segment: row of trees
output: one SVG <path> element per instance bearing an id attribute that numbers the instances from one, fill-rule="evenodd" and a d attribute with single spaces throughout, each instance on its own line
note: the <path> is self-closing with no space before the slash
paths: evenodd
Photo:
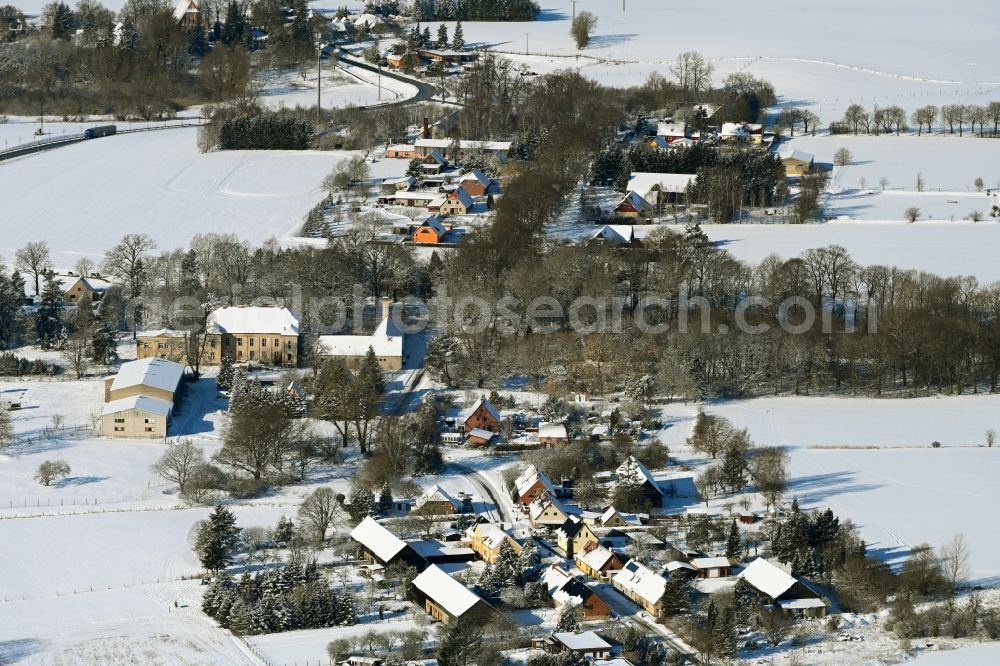
<path id="1" fill-rule="evenodd" d="M 419 21 L 449 21 L 453 20 L 480 21 L 532 21 L 541 9 L 535 0 L 416 0 L 412 5 L 411 16 Z M 381 12 L 385 12 L 385 1 L 376 0 L 368 6 L 380 6 Z M 395 13 L 398 13 L 398 2 Z"/>
<path id="2" fill-rule="evenodd" d="M 835 134 L 853 133 L 878 134 L 898 133 L 909 130 L 908 121 L 918 128 L 918 135 L 922 135 L 923 131 L 932 132 L 936 123 L 940 130 L 953 134 L 957 131 L 961 137 L 968 125 L 973 133 L 995 136 L 1000 132 L 1000 102 L 991 102 L 985 106 L 956 104 L 938 106 L 930 105 L 918 108 L 908 116 L 905 110 L 900 106 L 876 107 L 870 111 L 858 104 L 850 104 L 841 120 L 831 123 L 830 131 Z"/>

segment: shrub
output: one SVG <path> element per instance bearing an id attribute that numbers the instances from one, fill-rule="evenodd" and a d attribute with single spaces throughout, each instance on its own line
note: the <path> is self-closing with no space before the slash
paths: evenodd
<path id="1" fill-rule="evenodd" d="M 313 135 L 313 128 L 310 122 L 273 113 L 249 117 L 236 117 L 225 120 L 219 129 L 218 144 L 221 150 L 307 150 Z"/>
<path id="2" fill-rule="evenodd" d="M 44 486 L 49 486 L 52 481 L 63 478 L 69 475 L 71 471 L 70 466 L 64 461 L 58 460 L 56 461 L 45 461 L 39 467 L 34 477 L 36 480 Z"/>

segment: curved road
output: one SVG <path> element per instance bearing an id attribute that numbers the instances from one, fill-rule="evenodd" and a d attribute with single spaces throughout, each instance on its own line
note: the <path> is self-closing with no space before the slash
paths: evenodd
<path id="1" fill-rule="evenodd" d="M 385 68 L 380 68 L 363 60 L 350 57 L 338 50 L 336 54 L 337 59 L 352 66 L 375 73 L 379 73 L 383 76 L 412 85 L 417 88 L 417 94 L 409 98 L 389 103 L 372 105 L 364 108 L 368 110 L 386 108 L 396 106 L 404 106 L 433 100 L 438 91 L 436 87 L 418 79 L 402 75 Z"/>

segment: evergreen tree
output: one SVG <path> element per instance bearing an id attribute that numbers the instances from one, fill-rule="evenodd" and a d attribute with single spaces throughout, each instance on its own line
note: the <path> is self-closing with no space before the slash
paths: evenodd
<path id="1" fill-rule="evenodd" d="M 24 292 L 25 284 L 19 273 L 15 270 L 8 279 L 4 272 L 5 268 L 0 260 L 0 347 L 11 347 L 20 342 L 21 334 L 21 315 L 25 297 Z"/>
<path id="2" fill-rule="evenodd" d="M 354 484 L 351 490 L 350 495 L 348 500 L 347 511 L 351 518 L 355 523 L 359 523 L 366 517 L 377 515 L 378 505 L 375 497 L 373 491 L 369 488 L 360 484 Z"/>
<path id="3" fill-rule="evenodd" d="M 119 359 L 115 331 L 110 328 L 107 323 L 101 322 L 94 325 L 90 338 L 91 359 L 93 362 L 108 366 L 115 364 Z"/>
<path id="4" fill-rule="evenodd" d="M 418 159 L 411 159 L 408 165 L 405 175 L 410 177 L 417 178 L 421 176 L 423 172 L 422 166 L 422 162 Z"/>
<path id="5" fill-rule="evenodd" d="M 667 579 L 663 595 L 663 605 L 664 613 L 668 616 L 674 616 L 684 614 L 688 612 L 690 608 L 692 593 L 692 587 L 687 577 L 681 573 L 675 571 Z"/>
<path id="6" fill-rule="evenodd" d="M 433 45 L 431 32 L 429 26 L 425 26 L 421 35 L 421 44 L 422 48 L 429 48 Z"/>
<path id="7" fill-rule="evenodd" d="M 752 621 L 757 608 L 759 607 L 759 596 L 755 588 L 748 583 L 744 578 L 739 577 L 733 589 L 734 597 L 734 609 L 735 613 L 734 622 L 744 626 L 750 625 Z"/>
<path id="8" fill-rule="evenodd" d="M 54 345 L 63 333 L 63 326 L 61 318 L 61 313 L 64 303 L 63 290 L 54 272 L 50 270 L 44 274 L 44 282 L 41 293 L 39 307 L 35 315 L 35 329 L 42 348 L 47 349 Z"/>
<path id="9" fill-rule="evenodd" d="M 580 630 L 580 612 L 577 604 L 564 604 L 559 614 L 557 625 L 555 630 L 561 632 L 576 632 Z"/>
<path id="10" fill-rule="evenodd" d="M 386 515 L 392 512 L 393 504 L 393 497 L 388 482 L 384 482 L 381 488 L 378 500 L 377 510 L 380 515 Z"/>
<path id="11" fill-rule="evenodd" d="M 353 385 L 353 396 L 352 415 L 361 449 L 367 453 L 369 446 L 369 436 L 371 423 L 379 415 L 379 407 L 385 388 L 385 381 L 383 372 L 372 347 L 369 347 L 359 369 Z"/>
<path id="12" fill-rule="evenodd" d="M 747 465 L 746 450 L 742 445 L 740 435 L 736 434 L 725 450 L 721 470 L 721 479 L 723 483 L 732 492 L 739 492 L 746 484 Z"/>
<path id="13" fill-rule="evenodd" d="M 241 45 L 248 45 L 250 36 L 245 14 L 242 8 L 235 0 L 231 0 L 227 7 L 225 20 L 222 27 L 221 40 L 226 46 Z"/>
<path id="14" fill-rule="evenodd" d="M 11 415 L 6 409 L 0 407 L 0 448 L 12 445 L 15 441 L 15 435 L 13 427 Z"/>
<path id="15" fill-rule="evenodd" d="M 738 651 L 737 638 L 736 617 L 734 608 L 727 607 L 718 613 L 714 623 L 709 626 L 716 649 L 718 655 L 731 659 L 736 657 Z"/>
<path id="16" fill-rule="evenodd" d="M 452 45 L 452 49 L 456 51 L 460 51 L 464 49 L 465 45 L 464 36 L 464 30 L 463 32 L 461 21 L 457 21 L 453 34 Z"/>
<path id="17" fill-rule="evenodd" d="M 355 607 L 355 603 L 352 595 L 346 591 L 337 596 L 336 601 L 336 611 L 335 609 L 336 624 L 340 626 L 349 626 L 357 623 Z"/>
<path id="18" fill-rule="evenodd" d="M 228 391 L 233 388 L 234 376 L 234 368 L 232 359 L 229 355 L 223 354 L 216 380 L 217 388 L 222 391 Z"/>
<path id="19" fill-rule="evenodd" d="M 740 532 L 736 520 L 732 519 L 731 526 L 727 538 L 725 556 L 733 562 L 741 561 L 743 554 L 743 547 Z"/>
<path id="20" fill-rule="evenodd" d="M 220 504 L 215 507 L 207 522 L 201 525 L 197 533 L 195 548 L 202 565 L 206 569 L 216 573 L 222 570 L 232 562 L 233 551 L 239 538 L 240 530 L 236 525 L 235 515 L 227 508 Z"/>
<path id="21" fill-rule="evenodd" d="M 437 655 L 438 666 L 470 666 L 476 663 L 482 651 L 484 631 L 483 623 L 467 621 L 448 624 Z"/>
<path id="22" fill-rule="evenodd" d="M 449 39 L 446 23 L 441 23 L 438 28 L 436 46 L 439 49 L 443 50 L 448 48 Z"/>
<path id="23" fill-rule="evenodd" d="M 280 546 L 286 546 L 293 538 L 295 530 L 294 523 L 289 519 L 282 515 L 278 521 L 274 530 L 273 537 L 275 543 Z"/>

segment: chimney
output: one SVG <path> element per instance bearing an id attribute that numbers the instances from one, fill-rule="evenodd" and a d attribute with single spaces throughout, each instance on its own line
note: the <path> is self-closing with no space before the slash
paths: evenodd
<path id="1" fill-rule="evenodd" d="M 429 120 L 426 116 L 423 119 L 423 127 L 422 131 L 421 138 L 426 139 L 430 138 Z"/>
<path id="2" fill-rule="evenodd" d="M 384 321 L 388 319 L 390 315 L 390 301 L 389 297 L 381 297 L 381 314 L 380 321 Z"/>

